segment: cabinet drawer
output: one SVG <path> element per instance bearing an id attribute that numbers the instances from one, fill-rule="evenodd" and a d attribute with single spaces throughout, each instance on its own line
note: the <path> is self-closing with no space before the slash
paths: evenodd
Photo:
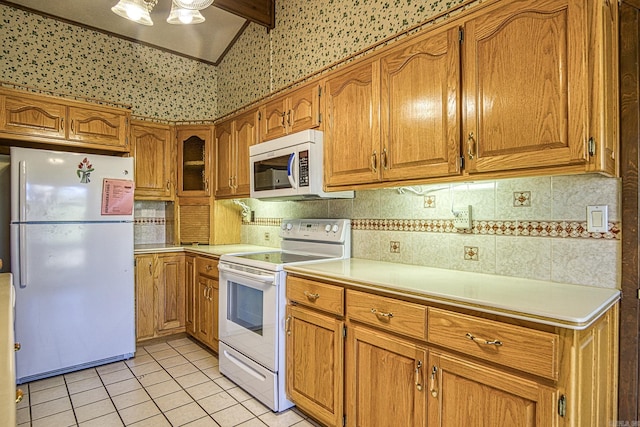
<path id="1" fill-rule="evenodd" d="M 558 376 L 558 352 L 559 340 L 558 336 L 552 333 L 538 331 L 522 327 L 433 308 L 429 308 L 428 341 L 435 344 L 496 363 L 555 380 Z"/>
<path id="2" fill-rule="evenodd" d="M 202 274 L 208 276 L 217 278 L 219 274 L 218 269 L 218 260 L 209 258 L 201 257 L 196 258 L 196 266 L 197 274 Z"/>
<path id="3" fill-rule="evenodd" d="M 344 313 L 344 289 L 339 286 L 335 286 L 295 277 L 287 276 L 286 294 L 288 299 L 303 305 L 316 308 L 325 311 L 342 316 Z"/>
<path id="4" fill-rule="evenodd" d="M 350 319 L 355 320 L 393 332 L 422 340 L 426 339 L 427 308 L 424 306 L 395 299 L 354 291 L 347 291 L 347 315 Z"/>

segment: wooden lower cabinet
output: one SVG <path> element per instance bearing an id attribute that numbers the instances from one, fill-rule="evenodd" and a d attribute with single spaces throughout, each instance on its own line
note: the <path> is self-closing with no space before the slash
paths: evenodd
<path id="1" fill-rule="evenodd" d="M 195 285 L 196 281 L 195 264 L 195 257 L 191 255 L 186 255 L 185 258 L 185 324 L 186 332 L 191 335 L 195 335 L 195 302 L 196 292 Z"/>
<path id="2" fill-rule="evenodd" d="M 313 415 L 316 419 L 329 426 L 341 425 L 343 416 L 343 337 L 344 321 L 336 317 L 301 307 L 290 305 L 287 309 L 286 366 L 286 384 L 288 396 L 303 410 Z"/>
<path id="3" fill-rule="evenodd" d="M 355 324 L 347 333 L 346 368 L 346 405 L 347 409 L 346 426 L 374 426 L 415 427 L 427 425 L 427 391 L 425 385 L 425 372 L 427 360 L 427 348 L 412 342 Z"/>
<path id="4" fill-rule="evenodd" d="M 428 425 L 444 427 L 473 426 L 505 426 L 518 427 L 551 426 L 556 425 L 554 421 L 554 413 L 556 409 L 557 395 L 555 388 L 542 385 L 535 381 L 517 376 L 463 359 L 446 353 L 431 352 L 428 365 L 424 368 L 428 371 L 427 385 L 428 401 Z"/>
<path id="5" fill-rule="evenodd" d="M 194 320 L 193 328 L 187 328 L 187 332 L 199 341 L 207 346 L 216 352 L 218 351 L 218 315 L 219 293 L 218 271 L 217 268 L 218 260 L 212 258 L 199 256 L 195 258 L 195 280 L 193 288 L 193 300 L 194 308 L 193 312 Z"/>
<path id="6" fill-rule="evenodd" d="M 135 282 L 136 288 L 135 292 L 136 298 L 136 337 L 138 341 L 185 331 L 185 260 L 183 254 L 146 254 L 144 255 L 136 255 Z"/>
<path id="7" fill-rule="evenodd" d="M 555 427 L 598 427 L 616 423 L 618 335 L 618 305 L 613 306 L 588 327 L 581 330 L 557 327 L 450 307 L 435 307 L 423 301 L 401 299 L 364 290 L 345 289 L 341 283 L 313 280 L 304 276 L 289 274 L 287 278 L 286 362 L 287 396 L 303 411 L 325 426 L 454 427 L 464 426 Z"/>

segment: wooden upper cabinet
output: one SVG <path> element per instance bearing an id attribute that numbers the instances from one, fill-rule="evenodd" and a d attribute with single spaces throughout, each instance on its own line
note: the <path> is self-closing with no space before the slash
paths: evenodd
<path id="1" fill-rule="evenodd" d="M 379 60 L 369 59 L 343 69 L 327 78 L 325 85 L 326 101 L 326 118 L 324 140 L 325 185 L 332 187 L 369 183 L 377 180 L 380 155 L 380 134 L 379 115 L 380 95 L 379 86 L 380 64 Z"/>
<path id="2" fill-rule="evenodd" d="M 248 197 L 250 192 L 249 147 L 258 141 L 258 114 L 257 109 L 253 109 L 232 118 L 216 124 L 215 133 L 216 142 L 217 180 L 215 196 L 219 198 L 230 197 Z"/>
<path id="3" fill-rule="evenodd" d="M 590 83 L 590 99 L 588 104 L 591 108 L 590 112 L 588 153 L 589 159 L 587 170 L 603 172 L 616 177 L 619 173 L 618 149 L 619 143 L 619 94 L 618 61 L 611 58 L 618 58 L 618 11 L 619 3 L 615 1 L 604 1 L 600 2 L 592 2 L 588 10 L 589 17 L 588 40 L 588 76 Z"/>
<path id="4" fill-rule="evenodd" d="M 141 200 L 174 200 L 174 169 L 175 159 L 173 153 L 173 142 L 171 126 L 161 124 L 141 122 L 133 122 L 131 128 L 132 142 L 131 153 L 134 158 L 135 170 L 135 198 Z"/>
<path id="5" fill-rule="evenodd" d="M 587 29 L 584 17 L 584 0 L 543 0 L 532 3 L 527 1 L 513 1 L 464 23 L 463 62 L 464 113 L 463 142 L 469 172 L 501 171 L 585 163 L 588 116 L 586 98 L 588 87 L 586 63 Z"/>
<path id="6" fill-rule="evenodd" d="M 4 138 L 59 145 L 67 145 L 120 152 L 129 151 L 129 127 L 130 111 L 125 109 L 94 104 L 20 91 L 0 88 L 0 133 Z"/>
<path id="7" fill-rule="evenodd" d="M 84 107 L 80 108 L 76 107 L 69 107 L 69 120 L 68 139 L 74 141 L 78 141 L 101 145 L 128 149 L 129 127 L 129 117 L 118 113 L 98 108 L 92 109 Z"/>
<path id="8" fill-rule="evenodd" d="M 459 28 L 455 27 L 437 34 L 429 34 L 403 42 L 381 58 L 381 134 L 382 141 L 380 163 L 381 178 L 385 180 L 404 180 L 460 174 L 460 140 L 461 118 L 459 111 L 461 95 Z"/>
<path id="9" fill-rule="evenodd" d="M 211 178 L 211 144 L 212 130 L 211 126 L 201 125 L 195 126 L 187 125 L 185 126 L 179 126 L 176 131 L 176 136 L 178 151 L 178 196 L 207 197 L 211 194 L 210 186 Z"/>
<path id="10" fill-rule="evenodd" d="M 265 103 L 260 114 L 261 116 L 261 129 L 260 140 L 261 142 L 299 131 L 316 128 L 320 125 L 320 86 L 315 83 L 288 91 L 286 95 L 275 98 Z"/>
<path id="11" fill-rule="evenodd" d="M 233 148 L 233 120 L 226 120 L 215 125 L 216 169 L 216 176 L 217 174 L 215 197 L 222 197 L 233 195 L 232 176 L 232 166 L 235 161 L 235 154 Z"/>
<path id="12" fill-rule="evenodd" d="M 66 105 L 52 101 L 46 98 L 39 99 L 22 95 L 10 94 L 2 97 L 3 100 L 2 117 L 0 121 L 1 130 L 7 132 L 24 135 L 41 136 L 64 139 L 66 135 L 65 129 Z"/>

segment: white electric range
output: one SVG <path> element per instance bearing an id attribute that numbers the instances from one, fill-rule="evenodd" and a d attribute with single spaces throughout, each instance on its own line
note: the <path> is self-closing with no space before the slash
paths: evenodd
<path id="1" fill-rule="evenodd" d="M 320 262 L 351 257 L 351 225 L 349 219 L 291 219 L 283 221 L 279 234 L 282 238 L 281 249 L 268 252 L 230 255 L 222 255 L 218 264 L 220 285 L 219 322 L 219 344 L 220 372 L 226 376 L 274 411 L 279 412 L 294 405 L 285 397 L 285 308 L 286 304 L 285 287 L 286 273 L 283 267 L 287 265 Z"/>

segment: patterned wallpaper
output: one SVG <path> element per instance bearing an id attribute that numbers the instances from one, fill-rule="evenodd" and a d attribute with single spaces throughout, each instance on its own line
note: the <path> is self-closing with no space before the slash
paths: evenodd
<path id="1" fill-rule="evenodd" d="M 404 0 L 276 0 L 276 28 L 268 33 L 255 30 L 245 32 L 220 66 L 219 84 L 218 88 L 220 113 L 224 114 L 245 105 L 247 100 L 254 100 L 271 91 L 277 90 L 367 47 L 380 40 L 425 21 L 437 14 L 463 2 L 463 0 L 450 1 L 436 0 L 426 1 Z M 268 76 L 272 78 L 267 84 L 263 79 Z M 265 55 L 270 45 L 270 59 Z"/>
<path id="2" fill-rule="evenodd" d="M 214 118 L 217 108 L 216 99 L 217 73 L 215 67 L 127 41 L 6 6 L 0 5 L 2 16 L 0 23 L 0 37 L 2 44 L 0 55 L 0 80 L 76 96 L 94 98 L 131 105 L 135 114 L 170 120 L 205 120 Z"/>

